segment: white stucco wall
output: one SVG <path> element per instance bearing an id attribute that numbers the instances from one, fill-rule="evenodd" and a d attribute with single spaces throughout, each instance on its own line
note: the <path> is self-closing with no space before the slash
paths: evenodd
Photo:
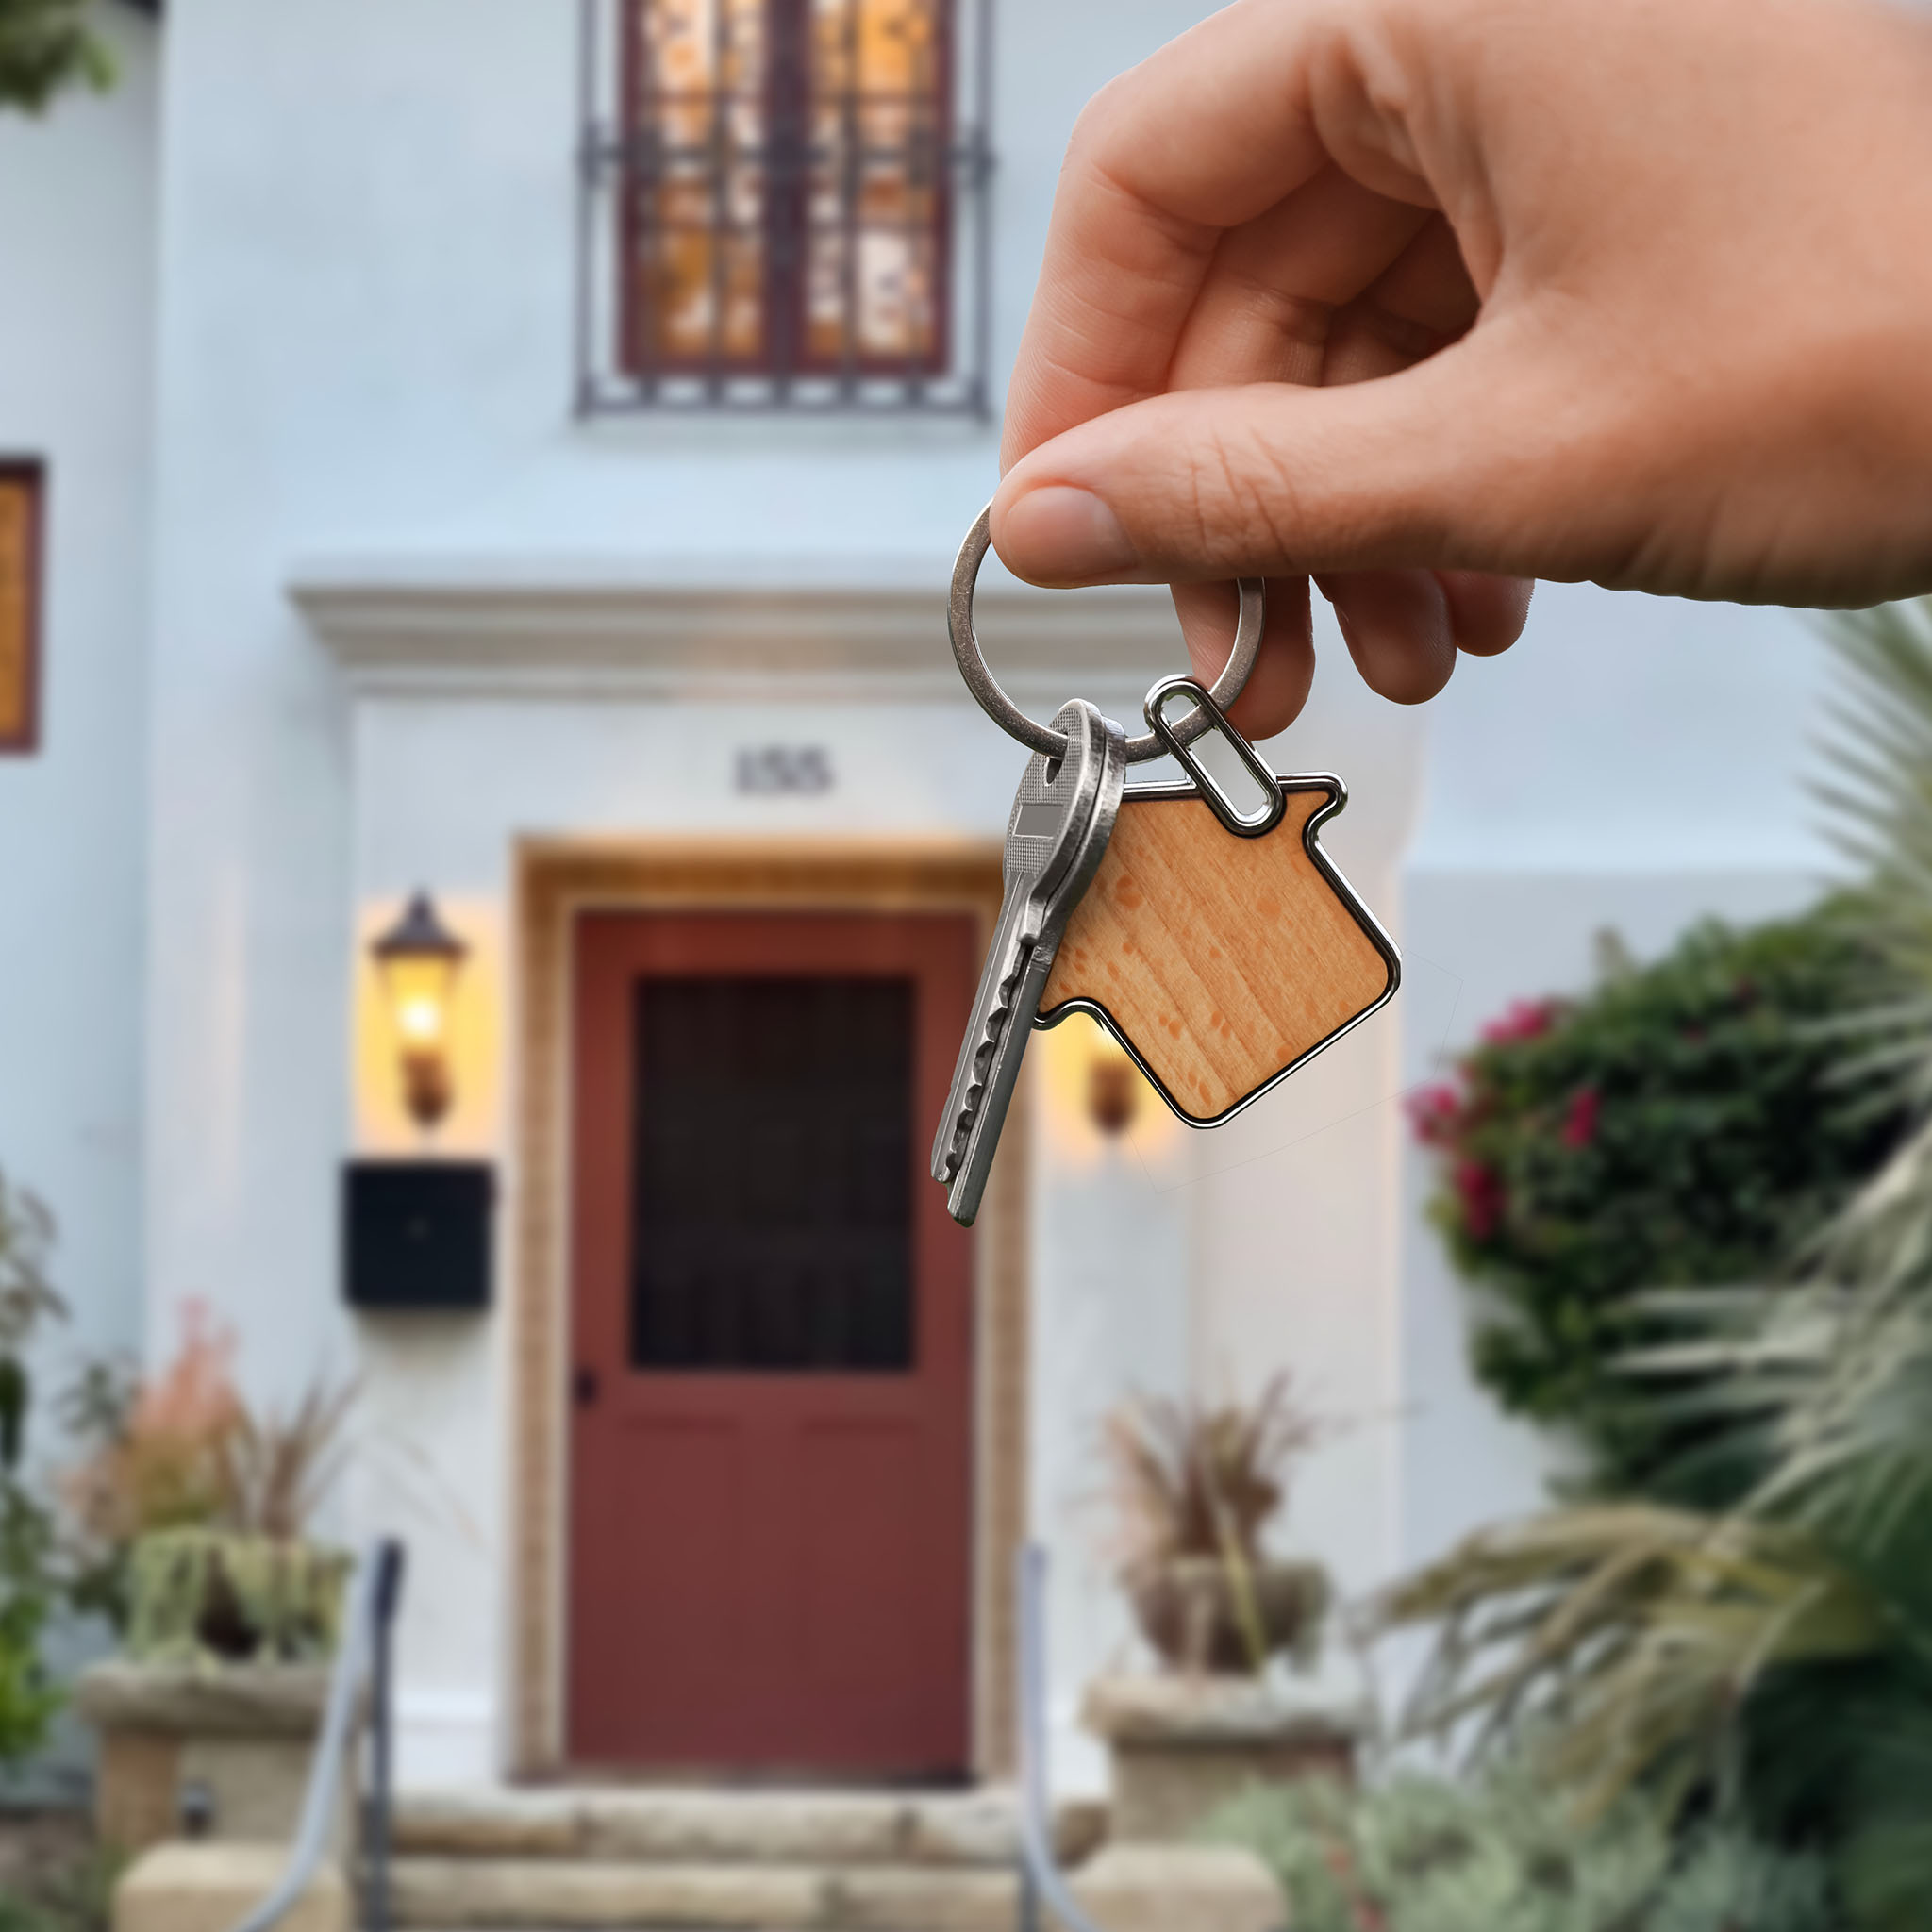
<path id="1" fill-rule="evenodd" d="M 121 71 L 112 92 L 69 94 L 40 119 L 0 111 L 0 453 L 43 458 L 47 467 L 40 750 L 26 757 L 0 756 L 0 1172 L 42 1196 L 60 1223 L 54 1276 L 74 1309 L 70 1327 L 49 1341 L 54 1356 L 134 1344 L 140 1333 L 140 1002 L 149 449 L 157 35 L 144 21 L 117 6 L 100 13 Z"/>

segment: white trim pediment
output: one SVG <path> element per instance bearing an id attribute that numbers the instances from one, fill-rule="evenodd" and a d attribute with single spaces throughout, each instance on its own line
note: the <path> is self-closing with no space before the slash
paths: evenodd
<path id="1" fill-rule="evenodd" d="M 666 575 L 629 578 L 591 569 L 545 574 L 505 567 L 369 565 L 345 560 L 307 565 L 292 575 L 288 593 L 358 694 L 494 698 L 729 697 L 905 700 L 967 697 L 947 644 L 945 574 L 923 580 L 829 581 L 822 565 L 804 580 L 774 581 L 769 563 L 729 582 Z M 979 628 L 991 660 L 1019 701 L 1054 707 L 1071 692 L 1119 678 L 1141 683 L 1187 663 L 1177 623 L 1165 591 L 1130 586 L 1068 592 L 1038 590 L 1010 581 L 987 581 L 978 599 Z"/>

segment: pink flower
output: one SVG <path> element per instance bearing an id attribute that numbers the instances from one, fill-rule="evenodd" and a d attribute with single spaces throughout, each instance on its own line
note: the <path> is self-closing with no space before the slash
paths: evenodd
<path id="1" fill-rule="evenodd" d="M 1463 1101 L 1461 1091 L 1454 1083 L 1442 1082 L 1422 1088 L 1409 1096 L 1407 1105 L 1411 1128 L 1418 1141 L 1426 1146 L 1443 1146 L 1452 1142 L 1462 1122 Z"/>
<path id="2" fill-rule="evenodd" d="M 1594 1089 L 1583 1089 L 1572 1097 L 1560 1136 L 1563 1145 L 1574 1150 L 1581 1150 L 1591 1145 L 1596 1135 L 1600 1107 L 1600 1096 Z"/>
<path id="3" fill-rule="evenodd" d="M 1549 1029 L 1557 1014 L 1559 1003 L 1554 999 L 1533 1000 L 1520 999 L 1512 1002 L 1503 1014 L 1484 1026 L 1480 1037 L 1485 1043 L 1503 1044 L 1535 1039 Z"/>
<path id="4" fill-rule="evenodd" d="M 1480 1161 L 1466 1160 L 1457 1163 L 1450 1176 L 1461 1204 L 1466 1229 L 1471 1239 L 1480 1241 L 1488 1239 L 1497 1230 L 1507 1202 L 1501 1179 L 1494 1170 Z"/>

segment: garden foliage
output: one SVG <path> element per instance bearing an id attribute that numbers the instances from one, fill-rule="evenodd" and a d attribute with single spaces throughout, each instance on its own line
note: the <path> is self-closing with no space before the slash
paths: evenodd
<path id="1" fill-rule="evenodd" d="M 1684 1290 L 1641 1296 L 1637 1315 L 1651 1340 L 1624 1369 L 1664 1391 L 1690 1385 L 1706 1428 L 1741 1431 L 1761 1469 L 1748 1493 L 1722 1510 L 1586 1505 L 1482 1532 L 1391 1593 L 1391 1619 L 1436 1626 L 1436 1662 L 1424 1680 L 1414 1721 L 1449 1737 L 1536 1738 L 1539 1769 L 1602 1806 L 1641 1792 L 1690 1822 L 1719 1807 L 1771 1841 L 1819 1850 L 1853 1932 L 1924 1932 L 1932 1916 L 1932 604 L 1840 619 L 1837 636 L 1853 681 L 1840 708 L 1833 799 L 1844 845 L 1864 874 L 1845 914 L 1896 975 L 1892 996 L 1839 1029 L 1838 1048 L 1854 1078 L 1911 1123 L 1879 1170 L 1823 1232 L 1804 1244 L 1798 1277 L 1760 1289 Z"/>
<path id="2" fill-rule="evenodd" d="M 101 89 L 113 80 L 113 62 L 89 19 L 100 0 L 0 0 L 0 108 L 12 108 L 38 112 L 66 87 L 83 83 Z"/>
<path id="3" fill-rule="evenodd" d="M 1674 1834 L 1660 1809 L 1633 1796 L 1591 1822 L 1523 1762 L 1462 1783 L 1407 1773 L 1361 1794 L 1323 1777 L 1250 1789 L 1209 1821 L 1208 1836 L 1253 1849 L 1281 1883 L 1293 1932 L 1833 1932 L 1826 1872 L 1816 1858 L 1767 1849 L 1735 1831 L 1707 1827 Z"/>
<path id="4" fill-rule="evenodd" d="M 1880 957 L 1839 904 L 1829 903 L 1807 916 L 1747 929 L 1704 924 L 1655 964 L 1636 968 L 1611 947 L 1601 985 L 1581 999 L 1518 1003 L 1457 1062 L 1453 1080 L 1425 1090 L 1411 1108 L 1414 1125 L 1440 1170 L 1431 1209 L 1459 1270 L 1484 1291 L 1472 1344 L 1475 1372 L 1509 1411 L 1574 1434 L 1591 1455 L 1590 1485 L 1609 1493 L 1654 1492 L 1693 1501 L 1731 1500 L 1749 1472 L 1685 1453 L 1708 1431 L 1624 1372 L 1620 1358 L 1646 1336 L 1631 1326 L 1630 1295 L 1641 1288 L 1766 1280 L 1881 1161 L 1899 1128 L 1899 1108 L 1859 1104 L 1840 1083 L 1846 1042 L 1828 1024 L 1854 1005 L 1870 1004 L 1885 982 Z"/>
<path id="5" fill-rule="evenodd" d="M 59 1700 L 42 1661 L 42 1639 L 58 1599 L 55 1519 L 23 1471 L 32 1395 L 31 1346 L 47 1321 L 62 1319 L 66 1310 L 46 1277 L 53 1231 L 51 1218 L 36 1198 L 0 1179 L 0 1765 L 22 1758 L 40 1747 Z"/>

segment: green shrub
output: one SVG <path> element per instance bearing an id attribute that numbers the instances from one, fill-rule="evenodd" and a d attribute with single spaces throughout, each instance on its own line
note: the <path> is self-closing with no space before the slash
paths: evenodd
<path id="1" fill-rule="evenodd" d="M 1647 1337 L 1632 1332 L 1626 1300 L 1642 1288 L 1757 1281 L 1772 1277 L 1883 1158 L 1902 1125 L 1898 1114 L 1851 1106 L 1834 1078 L 1848 1051 L 1825 1023 L 1870 1000 L 1882 982 L 1875 956 L 1826 905 L 1803 917 L 1741 930 L 1707 922 L 1646 968 L 1613 958 L 1598 990 L 1580 999 L 1517 1003 L 1457 1063 L 1454 1078 L 1417 1096 L 1411 1121 L 1439 1165 L 1431 1208 L 1459 1271 L 1486 1291 L 1472 1341 L 1475 1373 L 1509 1411 L 1571 1431 L 1590 1450 L 1599 1488 L 1722 1503 L 1739 1492 L 1751 1472 L 1687 1454 L 1706 1440 L 1677 1388 L 1666 1397 L 1620 1372 L 1617 1358 Z"/>
<path id="2" fill-rule="evenodd" d="M 113 80 L 113 63 L 108 48 L 92 23 L 92 0 L 0 0 L 0 109 L 13 108 L 38 113 L 66 88 L 84 83 L 99 90 Z"/>
<path id="3" fill-rule="evenodd" d="M 1467 1784 L 1407 1774 L 1360 1793 L 1324 1777 L 1253 1788 L 1216 1814 L 1206 1835 L 1254 1850 L 1281 1883 L 1294 1932 L 1827 1932 L 1834 1919 L 1824 1868 L 1814 1859 L 1766 1849 L 1736 1832 L 1707 1826 L 1674 1837 L 1660 1812 L 1634 1798 L 1590 1824 L 1531 1773 L 1517 1765 Z"/>
<path id="4" fill-rule="evenodd" d="M 59 1829 L 50 1814 L 15 1814 L 15 1827 L 22 1837 L 11 1848 L 5 1877 L 0 1877 L 0 1932 L 111 1932 L 113 1890 L 126 1864 L 125 1855 L 92 1843 L 78 1832 Z"/>
<path id="5" fill-rule="evenodd" d="M 45 1741 L 48 1726 L 62 1699 L 43 1666 L 42 1642 L 56 1606 L 56 1586 L 53 1580 L 53 1528 L 48 1513 L 10 1479 L 0 1480 L 0 1765 L 29 1757 Z"/>
<path id="6" fill-rule="evenodd" d="M 61 1320 L 66 1309 L 46 1276 L 54 1232 L 51 1217 L 36 1197 L 0 1178 L 0 1765 L 19 1761 L 40 1748 L 60 1699 L 42 1664 L 42 1641 L 58 1598 L 57 1535 L 52 1513 L 23 1470 L 33 1387 L 26 1356 L 45 1322 Z"/>

